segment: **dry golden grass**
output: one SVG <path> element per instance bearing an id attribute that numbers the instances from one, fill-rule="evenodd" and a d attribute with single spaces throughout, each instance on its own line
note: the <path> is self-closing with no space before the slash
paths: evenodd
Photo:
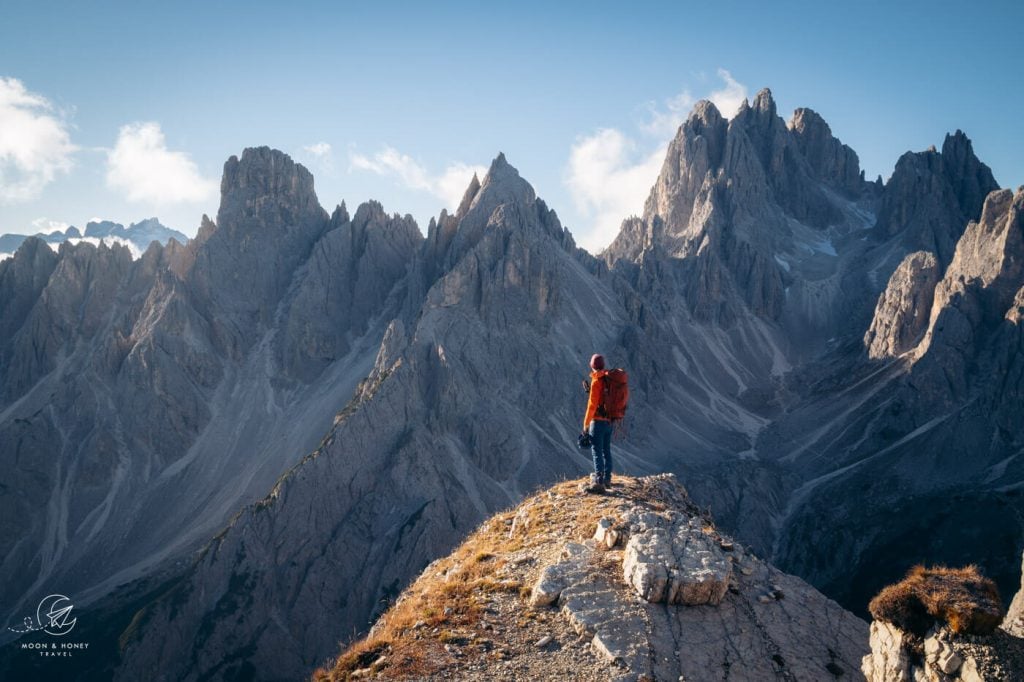
<path id="1" fill-rule="evenodd" d="M 479 655 L 504 655 L 493 639 L 501 640 L 501 633 L 475 631 L 484 609 L 494 593 L 513 594 L 524 600 L 530 595 L 530 582 L 502 577 L 510 556 L 536 555 L 553 548 L 550 531 L 560 540 L 582 541 L 592 536 L 597 523 L 626 498 L 647 504 L 650 508 L 663 508 L 671 501 L 659 499 L 660 488 L 644 480 L 620 476 L 612 495 L 585 495 L 578 491 L 584 480 L 565 481 L 527 499 L 516 508 L 497 514 L 480 526 L 452 554 L 433 565 L 405 590 L 399 600 L 385 613 L 367 636 L 345 648 L 339 657 L 314 673 L 313 679 L 322 682 L 348 679 L 355 670 L 371 667 L 382 655 L 387 660 L 378 672 L 385 678 L 427 678 L 453 662 L 443 645 L 458 640 L 470 643 L 463 651 L 484 642 L 487 646 L 477 646 Z M 529 619 L 535 615 L 525 606 L 520 618 Z"/>
<path id="2" fill-rule="evenodd" d="M 975 565 L 960 568 L 934 567 L 929 569 L 919 565 L 911 569 L 904 580 L 882 590 L 869 604 L 869 610 L 873 618 L 891 623 L 919 637 L 923 637 L 936 622 L 948 624 L 952 631 L 959 634 L 989 635 L 998 627 L 1004 616 L 1002 603 L 995 583 L 982 575 Z"/>

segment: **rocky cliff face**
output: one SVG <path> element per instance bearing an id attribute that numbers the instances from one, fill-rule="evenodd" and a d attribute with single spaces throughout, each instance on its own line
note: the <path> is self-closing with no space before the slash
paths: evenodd
<path id="1" fill-rule="evenodd" d="M 669 147 L 664 167 L 647 201 L 642 219 L 627 222 L 604 256 L 612 264 L 634 263 L 642 270 L 659 263 L 675 272 L 689 308 L 698 319 L 728 325 L 750 312 L 770 322 L 779 322 L 809 339 L 828 330 L 830 335 L 864 294 L 865 283 L 846 279 L 846 261 L 861 251 L 856 242 L 873 222 L 877 191 L 861 178 L 856 154 L 833 137 L 825 121 L 809 110 L 798 110 L 788 125 L 778 116 L 772 95 L 766 88 L 749 105 L 745 103 L 731 121 L 724 120 L 711 102 L 699 102 Z"/>
<path id="2" fill-rule="evenodd" d="M 784 522 L 790 529 L 777 541 L 775 558 L 783 567 L 808 577 L 827 592 L 850 587 L 851 567 L 857 580 L 871 580 L 876 590 L 913 562 L 903 558 L 900 569 L 886 568 L 900 562 L 907 542 L 916 548 L 919 559 L 937 563 L 962 564 L 979 561 L 1004 587 L 1013 580 L 1018 568 L 1005 558 L 1016 554 L 1024 529 L 1016 520 L 1022 471 L 1015 459 L 1022 439 L 1019 398 L 1021 394 L 1019 291 L 1024 282 L 1020 268 L 1022 239 L 1021 208 L 1024 192 L 1003 190 L 989 194 L 979 220 L 971 223 L 958 241 L 953 258 L 929 297 L 933 274 L 914 278 L 914 260 L 926 265 L 930 259 L 915 254 L 894 275 L 878 303 L 875 324 L 866 338 L 869 354 L 882 357 L 905 351 L 904 363 L 876 365 L 873 380 L 861 373 L 851 380 L 869 388 L 855 418 L 861 441 L 839 449 L 836 430 L 828 429 L 815 437 L 815 443 L 831 442 L 836 463 L 805 483 L 795 498 L 805 511 L 795 512 Z M 810 568 L 817 561 L 802 545 L 821 537 L 822 519 L 831 519 L 823 526 L 860 545 L 846 555 L 846 567 Z M 855 598 L 865 601 L 871 591 L 865 582 Z M 919 332 L 924 311 L 930 311 L 923 335 Z M 899 523 L 884 521 L 890 512 L 899 515 Z M 957 514 L 949 513 L 950 499 Z M 915 309 L 914 316 L 899 311 Z"/>
<path id="3" fill-rule="evenodd" d="M 796 144 L 816 176 L 823 179 L 835 188 L 854 198 L 866 189 L 863 173 L 860 169 L 858 156 L 853 150 L 834 137 L 829 126 L 820 115 L 810 109 L 802 108 L 796 110 L 787 127 L 793 132 Z"/>
<path id="4" fill-rule="evenodd" d="M 64 244 L 56 255 L 33 237 L 0 266 L 3 311 L 0 339 L 0 459 L 6 476 L 0 494 L 0 539 L 4 619 L 15 618 L 45 585 L 75 594 L 80 605 L 201 545 L 243 504 L 264 495 L 277 477 L 317 444 L 374 360 L 388 298 L 422 239 L 411 219 L 387 218 L 378 204 L 363 205 L 352 222 L 341 208 L 330 221 L 313 195 L 311 175 L 278 151 L 249 150 L 226 164 L 219 224 L 206 220 L 197 239 L 186 246 L 154 244 L 136 261 L 122 245 Z"/>
<path id="5" fill-rule="evenodd" d="M 874 359 L 897 356 L 917 346 L 927 328 L 935 289 L 942 275 L 935 255 L 929 252 L 918 251 L 908 255 L 892 275 L 885 290 L 879 299 L 871 325 L 864 339 L 870 357 Z"/>
<path id="6" fill-rule="evenodd" d="M 899 159 L 892 177 L 886 185 L 875 229 L 883 238 L 899 237 L 906 248 L 934 252 L 944 265 L 949 263 L 959 237 L 968 221 L 977 217 L 987 195 L 998 187 L 989 168 L 975 157 L 970 140 L 959 129 L 955 134 L 946 136 L 940 153 L 934 147 L 924 152 L 908 152 Z"/>

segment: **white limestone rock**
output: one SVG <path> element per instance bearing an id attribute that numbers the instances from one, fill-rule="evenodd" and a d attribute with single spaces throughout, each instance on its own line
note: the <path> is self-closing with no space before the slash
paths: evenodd
<path id="1" fill-rule="evenodd" d="M 663 520 L 664 525 L 633 533 L 626 545 L 623 566 L 624 579 L 643 598 L 649 602 L 692 605 L 720 603 L 728 589 L 729 580 L 732 575 L 732 562 L 714 538 L 691 526 L 690 520 L 673 514 Z"/>

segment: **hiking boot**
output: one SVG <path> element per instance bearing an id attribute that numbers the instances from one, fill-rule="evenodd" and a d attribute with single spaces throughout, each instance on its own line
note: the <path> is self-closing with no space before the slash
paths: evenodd
<path id="1" fill-rule="evenodd" d="M 605 488 L 601 478 L 596 474 L 592 474 L 590 478 L 590 484 L 585 489 L 586 492 L 591 493 L 605 493 Z"/>
<path id="2" fill-rule="evenodd" d="M 602 485 L 605 487 L 611 487 L 613 484 L 612 480 L 612 476 L 610 472 L 607 472 L 602 478 Z"/>

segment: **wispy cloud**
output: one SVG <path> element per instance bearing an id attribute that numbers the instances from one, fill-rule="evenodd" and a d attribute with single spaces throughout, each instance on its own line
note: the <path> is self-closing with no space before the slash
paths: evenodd
<path id="1" fill-rule="evenodd" d="M 564 178 L 577 209 L 584 218 L 590 221 L 590 226 L 576 235 L 580 245 L 594 253 L 601 251 L 616 237 L 624 218 L 641 213 L 644 202 L 659 173 L 669 142 L 698 99 L 687 89 L 659 104 L 649 102 L 645 108 L 647 116 L 632 135 L 613 128 L 602 128 L 593 133 L 579 136 L 571 148 Z M 748 94 L 746 86 L 736 81 L 727 69 L 719 69 L 717 73 L 723 85 L 706 95 L 728 119 L 733 117 Z"/>
<path id="2" fill-rule="evenodd" d="M 304 146 L 303 150 L 314 157 L 322 159 L 330 156 L 332 152 L 332 147 L 329 143 L 321 141 L 313 144 Z"/>
<path id="3" fill-rule="evenodd" d="M 68 223 L 60 221 L 50 220 L 44 217 L 40 217 L 30 222 L 37 233 L 50 234 L 58 231 L 62 232 L 66 231 L 70 224 Z"/>
<path id="4" fill-rule="evenodd" d="M 0 205 L 35 200 L 46 185 L 53 181 L 58 174 L 68 172 L 73 164 L 73 155 L 78 148 L 70 140 L 67 122 L 62 115 L 56 113 L 51 103 L 43 96 L 28 90 L 20 80 L 13 78 L 0 78 Z"/>
<path id="5" fill-rule="evenodd" d="M 302 147 L 297 157 L 301 161 L 312 169 L 318 174 L 322 173 L 327 176 L 335 176 L 336 172 L 334 153 L 332 145 L 324 141 L 319 141 Z"/>
<path id="6" fill-rule="evenodd" d="M 147 202 L 160 205 L 183 203 L 194 203 L 206 200 L 215 195 L 217 188 L 216 180 L 203 177 L 187 153 L 168 149 L 160 124 L 156 122 L 138 122 L 122 126 L 113 150 L 108 151 L 106 183 L 112 189 L 124 192 L 127 199 L 134 202 Z"/>
<path id="7" fill-rule="evenodd" d="M 350 152 L 350 170 L 368 171 L 386 177 L 391 177 L 403 186 L 413 190 L 427 192 L 442 200 L 447 208 L 452 209 L 458 205 L 474 173 L 482 178 L 486 171 L 486 167 L 459 162 L 451 163 L 440 173 L 432 174 L 422 165 L 409 155 L 403 154 L 391 146 L 386 146 L 371 156 Z"/>

